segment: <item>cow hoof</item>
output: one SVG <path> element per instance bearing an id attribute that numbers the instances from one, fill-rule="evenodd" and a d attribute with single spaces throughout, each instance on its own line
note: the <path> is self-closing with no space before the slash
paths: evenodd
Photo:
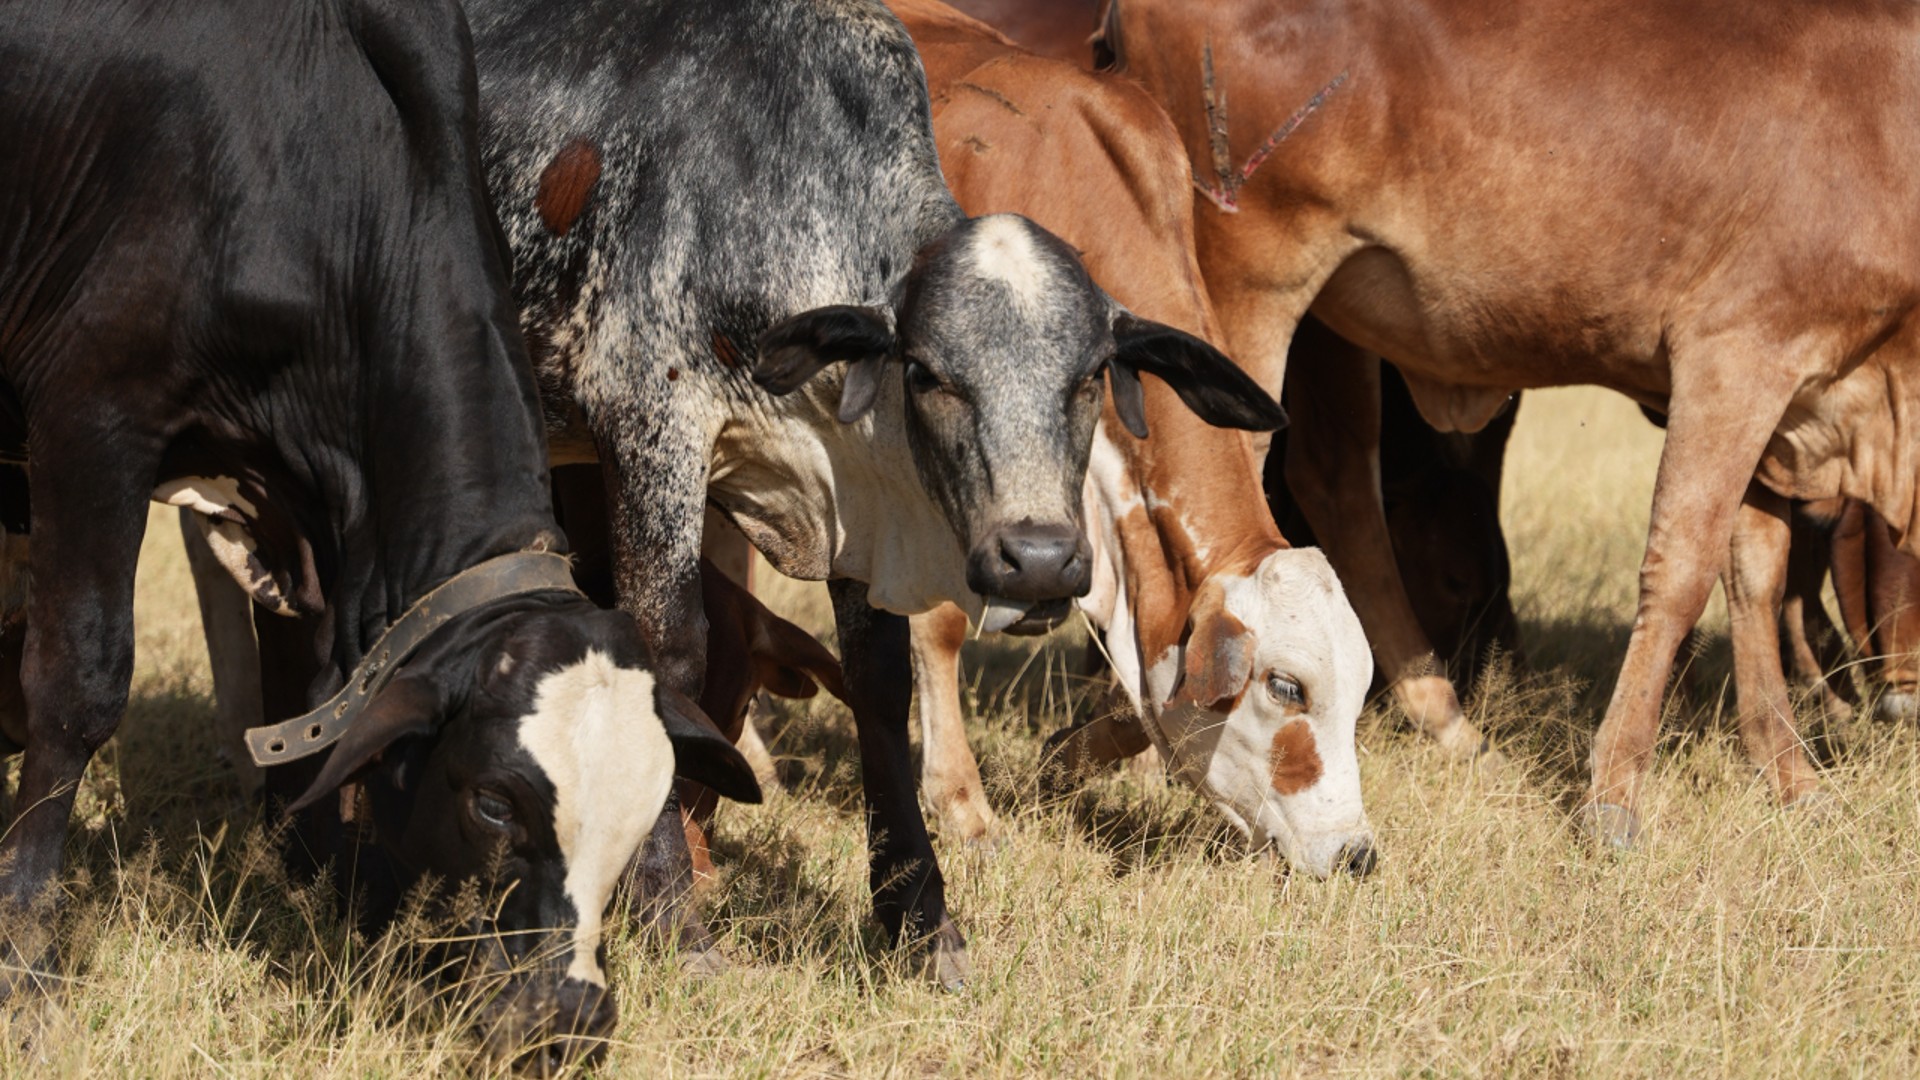
<path id="1" fill-rule="evenodd" d="M 1875 706 L 1875 717 L 1883 722 L 1896 723 L 1913 721 L 1920 712 L 1920 693 L 1902 690 L 1891 690 L 1881 695 Z"/>
<path id="2" fill-rule="evenodd" d="M 1819 822 L 1834 820 L 1841 811 L 1840 801 L 1831 793 L 1819 787 L 1805 792 L 1790 802 L 1784 804 L 1783 810 L 1790 812 L 1797 819 Z"/>
<path id="3" fill-rule="evenodd" d="M 971 848 L 987 843 L 997 830 L 997 817 L 983 797 L 960 797 L 946 795 L 941 798 L 928 800 L 933 807 L 939 835 L 946 841 L 964 843 Z"/>
<path id="4" fill-rule="evenodd" d="M 1632 811 L 1620 805 L 1607 803 L 1586 803 L 1575 813 L 1575 826 L 1602 850 L 1629 851 L 1636 845 L 1640 830 L 1638 818 Z"/>
<path id="5" fill-rule="evenodd" d="M 1474 725 L 1463 718 L 1458 718 L 1449 727 L 1435 735 L 1435 740 L 1441 752 L 1449 761 L 1467 763 L 1480 761 L 1489 754 L 1499 753 L 1492 749 L 1490 742 Z"/>
<path id="6" fill-rule="evenodd" d="M 965 945 L 937 938 L 930 949 L 927 964 L 928 974 L 944 991 L 958 993 L 966 988 L 972 977 L 971 962 Z"/>
<path id="7" fill-rule="evenodd" d="M 678 956 L 681 971 L 685 974 L 696 979 L 705 979 L 724 974 L 731 966 L 719 949 L 715 947 L 709 946 L 704 948 L 684 950 Z"/>

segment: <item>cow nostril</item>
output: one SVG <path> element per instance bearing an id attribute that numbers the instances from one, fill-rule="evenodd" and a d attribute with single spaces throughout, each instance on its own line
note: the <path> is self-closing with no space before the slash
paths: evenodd
<path id="1" fill-rule="evenodd" d="M 1364 879 L 1373 872 L 1377 864 L 1377 857 L 1371 842 L 1366 839 L 1345 845 L 1336 858 L 1336 869 L 1344 870 L 1349 873 L 1356 879 Z"/>

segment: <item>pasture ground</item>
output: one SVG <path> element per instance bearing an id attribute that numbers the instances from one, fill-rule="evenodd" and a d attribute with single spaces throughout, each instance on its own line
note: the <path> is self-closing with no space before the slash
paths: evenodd
<path id="1" fill-rule="evenodd" d="M 1920 738 L 1912 727 L 1851 720 L 1819 734 L 1839 812 L 1815 818 L 1775 810 L 1729 731 L 1725 621 L 1716 606 L 1688 696 L 1676 698 L 1651 785 L 1645 849 L 1622 858 L 1595 854 L 1573 839 L 1566 820 L 1629 623 L 1659 435 L 1624 400 L 1591 390 L 1529 394 L 1511 450 L 1505 506 L 1529 668 L 1482 685 L 1469 706 L 1511 758 L 1505 769 L 1450 767 L 1380 704 L 1361 721 L 1364 787 L 1385 860 L 1372 880 L 1314 882 L 1245 852 L 1235 836 L 1191 794 L 1118 773 L 1063 801 L 1036 803 L 1038 747 L 1084 694 L 1065 674 L 1075 640 L 969 646 L 975 740 L 1003 826 L 997 849 L 941 848 L 952 907 L 970 939 L 977 978 L 963 994 L 937 992 L 870 927 L 851 722 L 836 704 L 782 705 L 769 728 L 789 783 L 762 808 L 723 806 L 716 846 L 723 875 L 705 907 L 734 968 L 697 980 L 623 937 L 612 948 L 623 1019 L 604 1076 L 644 1076 L 1891 1075 L 1920 1073 Z M 71 981 L 58 998 L 17 1008 L 0 1025 L 0 1068 L 9 1074 L 414 1076 L 487 1072 L 443 1007 L 413 994 L 390 941 L 356 941 L 312 894 L 286 890 L 261 830 L 213 748 L 209 675 L 171 512 L 155 514 L 140 573 L 138 667 L 127 724 L 90 773 L 74 820 L 72 897 L 62 924 Z M 779 585 L 772 602 L 817 629 L 825 611 L 819 588 Z"/>

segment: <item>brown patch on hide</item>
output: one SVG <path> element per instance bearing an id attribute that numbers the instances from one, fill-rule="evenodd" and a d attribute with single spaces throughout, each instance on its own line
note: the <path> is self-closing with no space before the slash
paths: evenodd
<path id="1" fill-rule="evenodd" d="M 599 152 L 591 141 L 580 138 L 567 143 L 541 173 L 535 206 L 548 230 L 557 236 L 566 234 L 584 211 L 591 193 L 601 174 L 602 164 Z"/>
<path id="2" fill-rule="evenodd" d="M 1294 720 L 1283 725 L 1275 734 L 1269 753 L 1270 777 L 1274 790 L 1285 797 L 1296 794 L 1312 786 L 1323 774 L 1323 764 L 1317 752 L 1315 739 L 1309 724 L 1303 720 Z"/>

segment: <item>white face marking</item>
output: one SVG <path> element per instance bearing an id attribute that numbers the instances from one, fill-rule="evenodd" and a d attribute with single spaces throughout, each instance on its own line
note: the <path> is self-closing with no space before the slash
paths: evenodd
<path id="1" fill-rule="evenodd" d="M 618 879 L 661 813 L 673 780 L 675 759 L 671 743 L 653 708 L 654 679 L 646 672 L 618 667 L 604 654 L 591 650 L 580 662 L 543 677 L 537 692 L 534 712 L 521 720 L 520 742 L 555 786 L 554 829 L 566 870 L 565 889 L 578 917 L 567 976 L 605 987 L 606 977 L 596 957 L 606 907 Z"/>
<path id="2" fill-rule="evenodd" d="M 1372 673 L 1372 656 L 1360 624 L 1328 562 L 1318 548 L 1280 550 L 1267 556 L 1252 575 L 1217 579 L 1226 596 L 1225 608 L 1254 636 L 1254 657 L 1250 682 L 1230 712 L 1223 715 L 1185 701 L 1167 702 L 1180 666 L 1164 662 L 1155 665 L 1154 716 L 1160 739 L 1172 750 L 1171 769 L 1201 790 L 1258 846 L 1273 845 L 1292 865 L 1322 878 L 1336 871 L 1343 848 L 1372 836 L 1362 801 L 1354 733 Z M 1312 738 L 1305 743 L 1321 759 L 1319 777 L 1302 789 L 1285 794 L 1275 789 L 1274 741 L 1284 724 L 1307 722 Z M 1264 680 L 1271 671 L 1293 678 L 1305 692 L 1308 707 L 1289 709 L 1268 694 Z"/>
<path id="3" fill-rule="evenodd" d="M 984 278 L 1001 282 L 1008 288 L 1017 311 L 1024 317 L 1032 317 L 1040 308 L 1046 296 L 1049 272 L 1034 246 L 1023 222 L 1009 215 L 997 215 L 982 219 L 970 236 L 970 264 L 973 272 Z"/>

